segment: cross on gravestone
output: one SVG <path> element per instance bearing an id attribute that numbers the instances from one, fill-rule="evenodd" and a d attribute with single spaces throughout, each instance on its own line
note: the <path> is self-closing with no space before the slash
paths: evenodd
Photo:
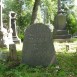
<path id="1" fill-rule="evenodd" d="M 22 42 L 21 41 L 18 37 L 17 35 L 16 26 L 16 13 L 12 11 L 10 11 L 9 14 L 9 29 L 11 29 L 12 27 L 13 33 L 12 34 L 13 38 L 13 42 L 18 43 Z"/>
<path id="2" fill-rule="evenodd" d="M 23 63 L 33 66 L 39 66 L 37 65 L 47 66 L 51 64 L 54 64 L 56 62 L 55 53 L 53 42 L 53 36 L 51 30 L 48 25 L 45 25 L 41 23 L 38 23 L 34 24 L 28 27 L 25 32 L 25 36 L 23 44 L 22 60 Z"/>

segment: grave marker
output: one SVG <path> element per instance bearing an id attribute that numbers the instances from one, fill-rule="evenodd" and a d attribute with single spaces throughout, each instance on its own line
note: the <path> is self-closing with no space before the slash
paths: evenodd
<path id="1" fill-rule="evenodd" d="M 9 45 L 8 40 L 7 34 L 8 36 L 7 29 L 3 27 L 2 16 L 2 7 L 3 3 L 2 5 L 2 0 L 0 0 L 0 47 L 8 47 L 8 43 Z"/>
<path id="2" fill-rule="evenodd" d="M 28 27 L 25 32 L 25 36 L 23 44 L 23 48 L 22 61 L 23 63 L 33 66 L 39 66 L 37 65 L 48 66 L 50 64 L 54 64 L 56 62 L 55 53 L 53 42 L 53 36 L 51 30 L 48 25 L 45 25 L 41 23 L 37 23 L 35 24 L 34 24 Z"/>
<path id="3" fill-rule="evenodd" d="M 13 32 L 12 34 L 13 40 L 13 42 L 18 43 L 22 42 L 21 41 L 18 37 L 16 27 L 16 13 L 12 11 L 10 11 L 9 16 L 10 21 L 9 19 L 10 23 L 9 21 L 10 25 L 9 28 L 12 28 Z"/>

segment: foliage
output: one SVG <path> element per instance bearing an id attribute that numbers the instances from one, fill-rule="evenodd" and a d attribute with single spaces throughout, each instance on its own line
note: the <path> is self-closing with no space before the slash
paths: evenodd
<path id="1" fill-rule="evenodd" d="M 76 0 L 66 0 L 68 1 L 64 0 L 61 0 L 61 9 L 65 12 L 70 12 L 68 11 L 72 12 L 74 7 L 74 1 Z"/>
<path id="2" fill-rule="evenodd" d="M 38 12 L 40 5 L 41 0 L 35 0 L 32 13 L 31 21 L 30 25 L 31 24 L 37 23 L 36 22 L 38 16 Z"/>
<path id="3" fill-rule="evenodd" d="M 76 59 L 77 61 L 76 57 L 77 59 L 77 54 L 75 53 L 69 53 L 65 52 L 67 53 L 62 52 L 60 53 L 55 54 L 57 55 L 58 65 L 60 66 L 51 65 L 47 67 L 38 66 L 34 67 L 31 67 L 27 65 L 21 64 L 18 66 L 10 68 L 7 67 L 7 63 L 1 62 L 0 60 L 0 77 L 71 77 L 69 76 L 74 77 L 76 77 L 77 75 L 77 71 L 76 67 L 77 69 L 77 64 Z M 60 68 L 57 68 L 58 67 Z"/>
<path id="4" fill-rule="evenodd" d="M 9 15 L 9 11 L 13 11 L 17 13 L 17 25 L 19 28 L 19 37 L 23 40 L 24 35 L 24 31 L 25 27 L 29 25 L 30 23 L 31 16 L 32 8 L 34 1 L 35 0 L 23 0 L 25 1 L 21 0 L 23 1 L 13 0 L 4 0 L 4 6 L 5 4 L 3 11 L 4 15 L 3 18 L 7 20 L 8 18 L 8 20 L 9 20 L 9 16 L 7 15 Z M 8 23 L 9 26 L 9 21 L 6 22 Z"/>
<path id="5" fill-rule="evenodd" d="M 67 29 L 69 32 L 69 33 L 73 35 L 76 31 L 77 29 L 77 24 L 75 16 L 72 14 L 68 14 L 67 17 Z"/>
<path id="6" fill-rule="evenodd" d="M 13 62 L 9 62 L 1 61 L 0 59 L 0 77 L 77 77 L 77 68 L 76 70 L 77 66 L 77 52 L 74 52 L 70 53 L 72 52 L 67 52 L 66 49 L 61 49 L 63 50 L 58 50 L 62 52 L 56 52 L 57 62 L 57 64 L 55 65 L 50 65 L 47 67 L 40 66 L 32 67 L 28 65 L 24 64 L 22 64 L 15 66 L 12 65 L 12 67 L 8 67 L 9 64 L 13 63 L 14 65 L 14 60 Z M 18 59 L 21 60 L 22 56 L 22 52 L 20 51 L 16 52 L 18 53 Z M 1 50 L 4 52 L 7 50 L 4 49 L 0 49 Z M 19 44 L 18 47 L 19 48 L 20 48 Z M 17 62 L 16 60 L 15 64 Z"/>
<path id="7" fill-rule="evenodd" d="M 66 2 L 67 1 L 61 0 L 62 2 L 62 8 L 61 6 L 62 10 L 66 13 L 67 20 L 66 18 L 67 22 L 67 29 L 69 32 L 69 33 L 73 35 L 76 31 L 77 27 L 76 18 L 77 20 L 75 7 L 74 5 L 74 1 L 76 0 L 70 0 Z"/>
<path id="8" fill-rule="evenodd" d="M 57 10 L 57 0 L 41 0 L 41 9 L 43 13 L 44 19 L 44 23 L 49 23 L 49 22 L 53 23 L 55 14 L 56 14 Z"/>
<path id="9" fill-rule="evenodd" d="M 24 34 L 24 30 L 26 26 L 30 25 L 31 21 L 31 19 L 32 11 L 35 0 L 4 0 L 3 2 L 5 6 L 4 5 L 3 14 L 3 18 L 8 21 L 5 21 L 8 23 L 7 26 L 9 25 L 9 18 L 8 14 L 9 16 L 9 11 L 13 11 L 17 13 L 17 25 L 19 28 L 19 36 L 23 41 Z M 40 12 L 44 11 L 43 12 L 45 11 L 43 10 L 47 11 L 46 18 L 45 16 L 46 20 L 45 18 L 46 22 L 45 20 L 44 22 L 48 23 L 48 21 L 52 22 L 54 20 L 54 16 L 56 12 L 57 8 L 57 0 L 41 0 L 41 6 L 38 10 L 37 22 L 38 21 L 39 22 L 44 20 L 44 14 Z M 46 8 L 48 9 L 45 9 Z"/>

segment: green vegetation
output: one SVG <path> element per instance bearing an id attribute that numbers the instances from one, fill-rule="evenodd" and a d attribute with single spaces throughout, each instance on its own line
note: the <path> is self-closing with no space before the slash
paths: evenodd
<path id="1" fill-rule="evenodd" d="M 30 25 L 31 21 L 31 19 L 33 8 L 35 1 L 36 0 L 4 0 L 3 2 L 5 6 L 4 5 L 3 14 L 3 19 L 6 20 L 7 26 L 9 25 L 9 21 L 8 23 L 9 19 L 9 12 L 11 11 L 15 11 L 13 12 L 17 13 L 17 27 L 19 28 L 18 32 L 19 30 L 19 36 L 23 42 L 24 35 L 24 31 L 27 26 Z M 34 9 L 38 11 L 37 14 L 38 12 L 36 19 L 37 19 L 37 23 L 38 22 L 48 23 L 49 21 L 50 20 L 53 24 L 55 14 L 57 11 L 57 0 L 40 0 L 41 1 L 40 3 L 40 7 L 38 9 Z M 39 0 L 38 0 L 36 1 L 37 5 L 38 3 Z M 34 14 L 33 18 L 35 16 Z"/>
<path id="2" fill-rule="evenodd" d="M 77 21 L 74 14 L 68 14 L 67 17 L 67 29 L 69 32 L 69 33 L 73 35 L 76 31 L 77 33 L 77 22 L 75 21 Z"/>
<path id="3" fill-rule="evenodd" d="M 77 68 L 76 70 L 77 66 L 77 53 L 76 52 L 74 53 L 62 52 L 58 52 L 56 53 L 57 57 L 57 62 L 59 62 L 55 65 L 51 65 L 47 67 L 38 66 L 34 67 L 31 67 L 27 65 L 21 64 L 20 64 L 16 66 L 9 67 L 8 64 L 12 63 L 13 62 L 8 63 L 6 62 L 0 61 L 0 77 L 77 77 Z M 18 56 L 21 57 L 21 52 L 18 52 Z"/>
<path id="4" fill-rule="evenodd" d="M 20 1 L 14 0 L 4 0 L 3 2 L 5 6 L 4 5 L 3 14 L 3 19 L 6 20 L 7 26 L 9 25 L 9 18 L 8 14 L 9 16 L 9 11 L 15 11 L 13 12 L 17 13 L 17 26 L 19 30 L 18 29 L 19 36 L 23 42 L 25 28 L 30 25 L 30 23 L 34 20 L 36 20 L 36 22 L 41 22 L 46 24 L 50 23 L 54 25 L 53 22 L 54 24 L 54 18 L 57 13 L 58 7 L 57 9 L 57 4 L 58 0 L 19 0 Z M 73 35 L 76 31 L 77 29 L 77 22 L 76 24 L 77 18 L 77 9 L 76 11 L 77 7 L 75 6 L 74 5 L 74 0 L 67 0 L 67 2 L 63 0 L 61 0 L 61 9 L 65 12 L 67 19 L 67 29 L 69 32 L 69 33 Z M 36 5 L 35 7 L 39 6 L 38 5 L 38 1 L 40 2 L 39 7 L 35 9 L 34 13 L 33 10 L 33 9 L 35 2 L 36 1 Z M 33 13 L 35 14 L 32 14 Z"/>

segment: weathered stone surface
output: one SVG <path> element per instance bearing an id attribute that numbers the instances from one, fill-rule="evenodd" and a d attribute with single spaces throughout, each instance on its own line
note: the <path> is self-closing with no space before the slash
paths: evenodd
<path id="1" fill-rule="evenodd" d="M 8 47 L 9 43 L 7 42 L 9 41 L 7 35 L 8 35 L 7 30 L 8 29 L 2 28 L 2 30 L 0 30 L 0 47 Z"/>
<path id="2" fill-rule="evenodd" d="M 54 64 L 56 62 L 55 53 L 53 42 L 53 36 L 51 30 L 48 25 L 45 25 L 41 23 L 37 23 L 35 24 L 34 24 L 28 27 L 25 32 L 25 36 L 23 44 L 23 48 L 22 61 L 23 63 L 33 66 L 39 66 L 37 65 L 48 66 L 50 64 Z"/>
<path id="3" fill-rule="evenodd" d="M 18 36 L 17 34 L 16 23 L 16 13 L 14 11 L 10 11 L 9 16 L 9 29 L 12 28 L 13 32 L 12 31 L 13 42 L 16 43 L 21 43 L 21 41 Z"/>
<path id="4" fill-rule="evenodd" d="M 7 43 L 8 39 L 7 34 L 7 29 L 3 27 L 3 23 L 2 20 L 3 22 L 2 17 L 2 7 L 3 3 L 2 5 L 2 0 L 0 0 L 0 47 L 8 47 L 8 41 Z"/>
<path id="5" fill-rule="evenodd" d="M 62 30 L 64 30 L 66 27 L 66 16 L 61 13 L 62 14 L 58 14 L 55 18 L 54 25 L 55 29 Z"/>
<path id="6" fill-rule="evenodd" d="M 9 47 L 9 51 L 8 60 L 12 61 L 13 60 L 17 60 L 17 56 L 16 45 L 14 44 L 10 44 Z"/>
<path id="7" fill-rule="evenodd" d="M 71 38 L 71 36 L 66 29 L 66 16 L 64 14 L 60 13 L 56 15 L 54 22 L 54 29 L 55 27 L 54 32 L 54 39 L 66 39 Z"/>
<path id="8" fill-rule="evenodd" d="M 9 28 L 8 33 L 8 38 L 9 42 L 8 40 L 9 44 L 13 44 L 14 43 L 13 40 L 12 35 L 13 31 L 12 28 Z"/>

